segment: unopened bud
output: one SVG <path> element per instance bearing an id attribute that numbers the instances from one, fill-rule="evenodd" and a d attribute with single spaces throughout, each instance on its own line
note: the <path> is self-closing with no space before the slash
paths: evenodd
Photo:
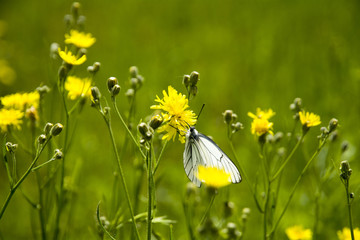
<path id="1" fill-rule="evenodd" d="M 95 101 L 100 99 L 101 98 L 101 94 L 99 90 L 96 86 L 95 86 L 91 88 L 91 92 L 92 96 Z"/>
<path id="2" fill-rule="evenodd" d="M 57 123 L 51 128 L 51 132 L 50 130 L 52 136 L 56 136 L 60 134 L 63 128 L 63 125 L 59 123 Z"/>
<path id="3" fill-rule="evenodd" d="M 74 2 L 71 7 L 71 12 L 75 19 L 77 19 L 79 15 L 79 10 L 81 6 L 79 2 Z"/>
<path id="4" fill-rule="evenodd" d="M 16 150 L 18 146 L 18 144 L 14 144 L 10 142 L 8 142 L 5 144 L 6 150 L 7 152 L 14 153 Z"/>
<path id="5" fill-rule="evenodd" d="M 71 27 L 73 20 L 73 16 L 69 14 L 66 14 L 64 17 L 64 22 L 67 27 Z"/>
<path id="6" fill-rule="evenodd" d="M 233 131 L 232 132 L 234 133 L 242 129 L 243 129 L 243 124 L 239 122 L 235 122 L 237 123 L 232 123 L 231 126 Z"/>
<path id="7" fill-rule="evenodd" d="M 46 136 L 43 134 L 41 134 L 38 138 L 38 142 L 40 145 L 44 143 L 46 140 Z"/>
<path id="8" fill-rule="evenodd" d="M 144 80 L 144 77 L 141 75 L 137 75 L 137 77 L 136 77 L 138 80 L 139 87 L 143 84 Z"/>
<path id="9" fill-rule="evenodd" d="M 58 50 L 60 47 L 58 43 L 54 42 L 50 45 L 50 57 L 53 59 L 57 59 L 58 57 Z"/>
<path id="10" fill-rule="evenodd" d="M 340 164 L 340 170 L 341 172 L 340 177 L 345 180 L 349 180 L 350 177 L 352 173 L 352 169 L 350 169 L 350 165 L 349 165 L 348 161 L 342 161 Z"/>
<path id="11" fill-rule="evenodd" d="M 85 48 L 80 48 L 78 52 L 78 57 L 81 58 L 82 56 L 87 54 L 87 49 Z"/>
<path id="12" fill-rule="evenodd" d="M 190 83 L 190 75 L 184 75 L 183 79 L 183 83 L 186 88 L 188 88 L 188 87 Z"/>
<path id="13" fill-rule="evenodd" d="M 277 132 L 274 136 L 274 142 L 276 143 L 280 141 L 281 141 L 282 137 L 283 139 L 284 134 L 281 132 Z"/>
<path id="14" fill-rule="evenodd" d="M 61 65 L 58 71 L 58 74 L 60 81 L 64 81 L 67 75 L 67 71 L 66 67 L 62 65 L 62 67 Z"/>
<path id="15" fill-rule="evenodd" d="M 134 89 L 131 88 L 127 90 L 125 94 L 128 98 L 129 100 L 133 99 L 131 98 L 134 97 L 135 92 Z"/>
<path id="16" fill-rule="evenodd" d="M 30 118 L 30 121 L 34 122 L 38 119 L 39 119 L 38 113 L 35 107 L 33 106 L 29 107 L 31 108 L 26 109 L 25 115 L 29 120 Z"/>
<path id="17" fill-rule="evenodd" d="M 224 121 L 226 124 L 230 124 L 232 122 L 232 118 L 233 112 L 232 110 L 226 110 L 223 114 L 224 118 Z"/>
<path id="18" fill-rule="evenodd" d="M 44 94 L 48 93 L 49 91 L 50 93 L 50 88 L 46 85 L 42 85 L 44 86 L 40 86 L 36 88 L 36 90 L 40 95 L 41 96 Z"/>
<path id="19" fill-rule="evenodd" d="M 82 28 L 85 26 L 86 21 L 86 17 L 84 15 L 80 15 L 77 20 L 77 22 L 76 22 L 79 27 Z"/>
<path id="20" fill-rule="evenodd" d="M 116 77 L 110 77 L 109 79 L 108 77 L 107 84 L 107 85 L 109 92 L 111 92 L 113 87 L 118 83 L 118 81 Z"/>
<path id="21" fill-rule="evenodd" d="M 88 66 L 87 69 L 88 72 L 90 73 L 94 73 L 94 67 L 92 66 Z"/>
<path id="22" fill-rule="evenodd" d="M 131 78 L 130 81 L 132 89 L 137 89 L 137 86 L 139 82 L 138 78 L 134 77 L 136 78 Z"/>
<path id="23" fill-rule="evenodd" d="M 352 191 L 349 195 L 349 196 L 352 200 L 355 196 L 355 195 Z"/>
<path id="24" fill-rule="evenodd" d="M 131 79 L 132 78 L 136 78 L 138 74 L 138 68 L 135 66 L 131 66 L 129 70 L 130 74 Z"/>
<path id="25" fill-rule="evenodd" d="M 163 119 L 160 115 L 156 115 L 152 117 L 149 124 L 150 127 L 155 130 L 162 124 L 163 120 Z"/>
<path id="26" fill-rule="evenodd" d="M 53 126 L 53 124 L 49 122 L 47 123 L 46 124 L 43 131 L 44 131 L 45 135 L 48 135 L 50 132 Z"/>
<path id="27" fill-rule="evenodd" d="M 338 120 L 334 118 L 332 118 L 329 123 L 328 129 L 330 133 L 334 131 L 337 127 L 338 125 Z"/>
<path id="28" fill-rule="evenodd" d="M 93 66 L 94 70 L 94 72 L 98 72 L 100 69 L 101 63 L 99 62 L 94 62 Z"/>
<path id="29" fill-rule="evenodd" d="M 61 150 L 57 149 L 55 149 L 53 159 L 57 159 L 55 160 L 60 159 L 62 159 L 63 158 L 63 154 Z"/>
<path id="30" fill-rule="evenodd" d="M 143 122 L 138 125 L 138 130 L 142 136 L 146 136 L 146 134 L 148 131 L 148 125 L 147 127 L 146 123 Z"/>
<path id="31" fill-rule="evenodd" d="M 114 97 L 118 95 L 121 89 L 121 87 L 117 84 L 115 85 L 114 85 L 111 91 L 111 96 Z"/>
<path id="32" fill-rule="evenodd" d="M 193 71 L 190 75 L 190 81 L 189 79 L 190 83 L 190 86 L 196 86 L 198 81 L 200 80 L 199 75 L 199 73 L 195 71 Z"/>
<path id="33" fill-rule="evenodd" d="M 190 93 L 192 96 L 196 96 L 198 92 L 198 90 L 197 86 L 191 86 L 190 89 Z"/>

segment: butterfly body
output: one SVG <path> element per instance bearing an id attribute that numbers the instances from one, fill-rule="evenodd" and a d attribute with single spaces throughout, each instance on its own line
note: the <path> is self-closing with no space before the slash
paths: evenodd
<path id="1" fill-rule="evenodd" d="M 186 135 L 186 139 L 185 148 L 183 156 L 183 162 L 185 171 L 188 177 L 193 183 L 199 187 L 201 186 L 201 180 L 197 178 L 198 172 L 198 166 L 210 167 L 214 167 L 218 169 L 223 170 L 230 175 L 229 182 L 236 183 L 240 182 L 241 178 L 240 174 L 238 170 L 234 164 L 230 159 L 220 148 L 215 142 L 205 135 L 198 132 L 194 127 L 190 127 Z"/>

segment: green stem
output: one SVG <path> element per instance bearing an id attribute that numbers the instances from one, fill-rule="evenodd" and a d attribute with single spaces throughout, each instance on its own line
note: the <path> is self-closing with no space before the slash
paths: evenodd
<path id="1" fill-rule="evenodd" d="M 277 228 L 289 205 L 291 201 L 297 187 L 303 176 L 309 167 L 312 162 L 319 153 L 326 142 L 327 138 L 327 136 L 320 144 L 316 151 L 315 152 L 309 160 L 303 169 L 297 180 L 294 185 L 292 189 L 288 199 L 283 210 L 280 215 L 273 228 L 269 235 L 273 235 Z"/>
<path id="2" fill-rule="evenodd" d="M 349 184 L 349 180 L 346 180 L 345 182 L 345 186 L 347 198 L 347 203 L 349 215 L 349 223 L 351 235 L 351 239 L 353 240 L 355 239 L 354 236 L 353 226 L 352 219 L 351 202 L 350 201 Z"/>
<path id="3" fill-rule="evenodd" d="M 233 144 L 231 140 L 229 138 L 229 143 L 236 161 L 237 165 L 238 166 L 243 177 L 248 185 L 251 192 L 255 201 L 257 207 L 260 213 L 263 213 L 264 210 L 262 208 L 257 198 L 256 193 L 256 192 L 251 184 L 250 185 L 249 179 L 246 173 L 246 172 L 238 160 L 238 158 Z"/>
<path id="4" fill-rule="evenodd" d="M 211 208 L 213 204 L 215 198 L 217 194 L 216 193 L 215 191 L 212 196 L 209 204 L 205 212 L 200 221 L 198 226 L 200 227 L 204 222 L 206 220 L 207 216 L 208 215 Z"/>
<path id="5" fill-rule="evenodd" d="M 147 153 L 147 158 L 146 158 L 148 174 L 148 207 L 147 226 L 147 239 L 150 240 L 151 240 L 152 228 L 152 209 L 153 203 L 152 205 L 153 199 L 152 192 L 152 164 L 151 149 L 152 147 L 150 143 L 150 148 Z"/>
<path id="6" fill-rule="evenodd" d="M 265 197 L 267 198 L 265 198 L 264 213 L 264 220 L 263 218 L 264 226 L 264 240 L 268 239 L 267 238 L 267 225 L 268 211 L 268 207 L 270 196 L 270 183 L 269 181 L 268 190 Z"/>
<path id="7" fill-rule="evenodd" d="M 50 136 L 41 147 L 37 152 L 37 153 L 34 159 L 27 170 L 17 182 L 10 190 L 6 199 L 0 211 L 0 219 L 1 219 L 11 199 L 13 195 L 16 191 L 17 189 L 25 179 L 31 171 L 34 166 L 38 160 L 43 150 L 51 138 L 51 136 Z"/>
<path id="8" fill-rule="evenodd" d="M 119 117 L 123 125 L 132 139 L 135 144 L 138 148 L 140 152 L 144 159 L 146 158 L 146 157 L 142 150 L 141 151 L 141 147 L 137 141 L 128 127 L 119 111 L 117 106 L 115 98 L 112 98 L 112 101 L 117 114 Z"/>
<path id="9" fill-rule="evenodd" d="M 305 134 L 303 133 L 300 139 L 296 144 L 289 155 L 287 157 L 278 170 L 271 179 L 270 181 L 272 182 L 273 181 L 277 178 L 284 168 L 295 152 L 303 140 L 305 136 Z"/>
<path id="10" fill-rule="evenodd" d="M 127 202 L 131 216 L 132 221 L 136 234 L 138 240 L 140 239 L 140 235 L 137 227 L 135 217 L 134 219 L 134 214 L 132 206 L 130 199 L 128 190 L 125 179 L 122 167 L 121 162 L 118 151 L 116 145 L 114 135 L 112 130 L 110 117 L 109 115 L 109 119 L 108 119 L 103 115 L 105 121 L 107 125 L 111 139 L 113 147 L 116 157 L 118 165 L 119 171 L 120 176 L 123 187 L 124 188 L 127 201 Z"/>

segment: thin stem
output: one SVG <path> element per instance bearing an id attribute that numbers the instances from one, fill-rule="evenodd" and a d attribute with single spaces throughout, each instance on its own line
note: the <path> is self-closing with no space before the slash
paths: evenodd
<path id="1" fill-rule="evenodd" d="M 0 219 L 1 219 L 13 195 L 17 189 L 25 179 L 31 171 L 34 166 L 38 160 L 43 150 L 51 138 L 51 135 L 44 143 L 38 151 L 34 159 L 27 170 L 26 171 L 13 187 L 14 188 L 11 188 L 5 201 L 0 211 Z"/>
<path id="2" fill-rule="evenodd" d="M 279 168 L 278 170 L 271 179 L 270 181 L 272 182 L 273 181 L 277 178 L 284 168 L 295 152 L 303 140 L 305 136 L 305 134 L 303 133 L 300 139 L 296 144 L 289 155 L 287 157 L 285 160 Z"/>
<path id="3" fill-rule="evenodd" d="M 249 179 L 246 173 L 246 172 L 238 160 L 238 158 L 233 144 L 231 140 L 229 138 L 229 143 L 236 161 L 237 165 L 238 166 L 243 177 L 247 183 L 255 201 L 257 207 L 261 214 L 264 210 L 262 208 L 257 198 L 255 189 L 254 189 L 252 185 L 250 184 Z"/>
<path id="4" fill-rule="evenodd" d="M 110 117 L 110 115 L 108 120 L 104 115 L 103 115 L 105 121 L 108 128 L 112 143 L 113 147 L 116 157 L 118 165 L 120 176 L 123 187 L 124 188 L 128 206 L 130 211 L 132 221 L 136 234 L 138 240 L 140 239 L 140 235 L 137 227 L 135 217 L 134 219 L 134 214 L 127 187 L 123 171 L 120 158 L 119 155 L 116 145 L 114 135 L 112 130 Z"/>
<path id="5" fill-rule="evenodd" d="M 119 111 L 117 106 L 115 98 L 112 98 L 112 101 L 117 114 L 119 117 L 122 123 L 130 136 L 135 144 L 138 148 L 140 152 L 144 159 L 146 158 L 146 156 L 141 149 L 141 147 L 137 141 L 128 127 Z"/>
<path id="6" fill-rule="evenodd" d="M 356 239 L 354 237 L 353 225 L 352 220 L 352 215 L 350 199 L 349 186 L 349 182 L 348 178 L 345 182 L 345 186 L 347 198 L 347 203 L 349 215 L 349 223 L 351 235 L 352 240 Z"/>
<path id="7" fill-rule="evenodd" d="M 217 194 L 216 193 L 215 191 L 212 196 L 209 204 L 205 212 L 200 221 L 198 226 L 201 226 L 204 222 L 206 220 L 207 216 L 208 215 L 211 208 L 213 204 L 215 198 Z"/>
<path id="8" fill-rule="evenodd" d="M 150 240 L 151 240 L 152 228 L 152 207 L 153 199 L 152 192 L 153 194 L 152 187 L 152 162 L 151 151 L 152 147 L 150 143 L 150 148 L 147 152 L 147 158 L 146 158 L 148 174 L 148 207 L 147 226 L 147 239 Z"/>
<path id="9" fill-rule="evenodd" d="M 319 153 L 326 142 L 327 136 L 320 144 L 316 151 L 315 152 L 309 160 L 303 169 L 297 180 L 294 185 L 292 189 L 288 199 L 283 210 L 280 215 L 274 226 L 272 230 L 269 234 L 270 235 L 274 234 L 278 226 L 288 207 L 291 201 L 297 187 L 303 176 L 312 162 L 316 157 Z"/>
<path id="10" fill-rule="evenodd" d="M 168 143 L 167 139 L 165 142 L 166 143 L 164 143 L 160 153 L 157 159 L 154 170 L 153 169 L 153 174 L 154 176 L 156 172 L 160 162 L 161 158 L 166 147 Z"/>

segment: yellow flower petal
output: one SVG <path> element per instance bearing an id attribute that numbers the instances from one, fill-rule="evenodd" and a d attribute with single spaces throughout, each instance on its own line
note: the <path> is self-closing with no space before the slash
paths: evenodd
<path id="1" fill-rule="evenodd" d="M 0 129 L 2 132 L 6 132 L 8 127 L 8 126 L 12 126 L 18 129 L 22 128 L 21 127 L 22 121 L 21 119 L 24 115 L 24 113 L 19 110 L 13 109 L 4 109 L 4 108 L 0 110 Z"/>
<path id="2" fill-rule="evenodd" d="M 58 50 L 59 54 L 60 57 L 67 63 L 71 65 L 80 65 L 82 64 L 87 60 L 86 55 L 81 56 L 79 59 L 74 55 L 73 54 L 71 51 L 67 51 L 67 49 L 64 50 L 66 51 L 63 51 L 59 48 Z"/>
<path id="3" fill-rule="evenodd" d="M 217 188 L 223 187 L 230 184 L 231 182 L 230 174 L 225 172 L 223 169 L 219 169 L 216 167 L 211 167 L 199 166 L 198 168 L 198 172 L 196 176 L 200 181 L 204 183 L 208 186 L 210 187 Z"/>
<path id="4" fill-rule="evenodd" d="M 92 37 L 93 36 L 89 33 L 86 33 L 80 32 L 76 30 L 70 30 L 70 36 L 69 34 L 65 34 L 65 43 L 68 44 L 72 44 L 79 48 L 88 48 L 92 46 L 96 41 L 96 39 Z"/>
<path id="5" fill-rule="evenodd" d="M 302 125 L 306 125 L 307 127 L 311 127 L 316 126 L 320 124 L 321 124 L 320 118 L 321 117 L 313 113 L 303 111 L 299 113 L 300 123 L 301 121 Z"/>
<path id="6" fill-rule="evenodd" d="M 74 100 L 79 97 L 91 97 L 91 85 L 92 83 L 90 78 L 80 78 L 73 76 L 68 76 L 66 81 L 65 84 L 65 88 L 68 92 L 68 98 L 72 100 Z"/>
<path id="7" fill-rule="evenodd" d="M 289 239 L 290 240 L 308 240 L 312 239 L 312 231 L 309 229 L 304 229 L 303 226 L 299 225 L 295 225 L 297 226 L 294 226 L 287 228 L 285 232 Z"/>

